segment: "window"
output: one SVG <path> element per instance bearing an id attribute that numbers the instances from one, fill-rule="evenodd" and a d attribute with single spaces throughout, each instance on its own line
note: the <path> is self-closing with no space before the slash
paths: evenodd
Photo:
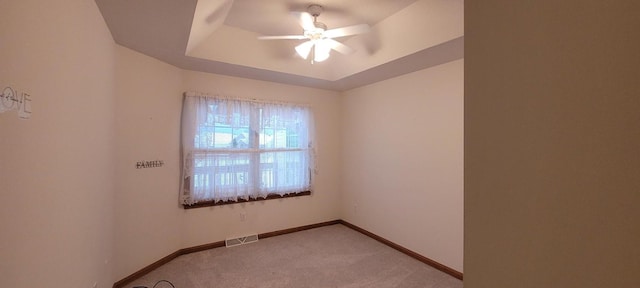
<path id="1" fill-rule="evenodd" d="M 183 167 L 181 201 L 186 206 L 204 202 L 209 203 L 233 201 L 246 201 L 274 196 L 286 196 L 311 192 L 312 174 L 312 150 L 310 132 L 311 115 L 309 107 L 294 104 L 276 103 L 187 95 L 184 100 L 183 107 L 182 131 Z"/>

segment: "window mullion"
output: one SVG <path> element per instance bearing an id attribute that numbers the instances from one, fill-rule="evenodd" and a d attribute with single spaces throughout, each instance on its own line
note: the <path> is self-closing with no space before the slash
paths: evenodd
<path id="1" fill-rule="evenodd" d="M 253 137 L 250 140 L 252 151 L 250 154 L 250 171 L 251 175 L 250 178 L 252 182 L 252 191 L 254 192 L 252 196 L 257 196 L 261 189 L 260 156 L 260 142 L 261 121 L 260 108 L 255 104 L 251 105 L 250 127 L 251 133 L 250 137 Z"/>

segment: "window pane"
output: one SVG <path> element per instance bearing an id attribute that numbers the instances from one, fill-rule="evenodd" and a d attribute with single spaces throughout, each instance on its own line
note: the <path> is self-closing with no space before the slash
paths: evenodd
<path id="1" fill-rule="evenodd" d="M 245 149 L 251 147 L 250 142 L 249 132 L 249 128 L 247 127 L 239 127 L 234 129 L 233 130 L 232 135 L 231 146 L 232 148 Z"/>
<path id="2" fill-rule="evenodd" d="M 245 149 L 251 146 L 249 134 L 249 127 L 247 126 L 231 127 L 227 125 L 213 124 L 215 125 L 204 124 L 200 126 L 196 135 L 195 143 L 199 144 L 197 148 L 208 149 L 228 149 L 232 148 Z"/>
<path id="3" fill-rule="evenodd" d="M 194 178 L 193 188 L 196 194 L 206 198 L 219 198 L 236 197 L 239 193 L 243 193 L 247 192 L 252 184 L 250 166 L 250 153 L 220 153 L 212 154 L 202 153 L 194 156 Z"/>
<path id="4" fill-rule="evenodd" d="M 258 146 L 262 149 L 270 149 L 274 148 L 274 129 L 269 128 L 265 127 L 260 132 L 259 138 L 260 142 L 260 146 Z"/>
<path id="5" fill-rule="evenodd" d="M 266 152 L 260 153 L 260 190 L 270 192 L 268 193 L 285 192 L 283 193 L 295 191 L 298 192 L 309 189 L 309 176 L 307 151 L 279 151 L 277 152 Z"/>
<path id="6" fill-rule="evenodd" d="M 214 135 L 211 147 L 214 148 L 227 148 L 231 146 L 233 136 L 232 133 L 232 128 L 223 126 L 221 125 L 215 125 L 213 131 L 214 129 Z"/>
<path id="7" fill-rule="evenodd" d="M 277 148 L 287 148 L 287 131 L 284 129 L 277 129 L 276 131 L 275 129 L 274 140 L 274 147 Z"/>

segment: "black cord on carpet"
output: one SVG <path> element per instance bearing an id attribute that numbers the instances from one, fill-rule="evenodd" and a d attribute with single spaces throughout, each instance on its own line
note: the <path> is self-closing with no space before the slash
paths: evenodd
<path id="1" fill-rule="evenodd" d="M 160 283 L 165 282 L 172 286 L 171 287 L 175 288 L 175 286 L 170 282 L 166 280 L 158 280 L 160 281 L 156 282 L 152 288 L 154 288 Z M 146 286 L 133 286 L 135 287 L 131 287 L 134 288 L 149 288 Z"/>
<path id="2" fill-rule="evenodd" d="M 169 283 L 167 284 L 171 285 L 171 287 L 175 288 L 175 286 L 170 282 L 166 280 L 161 280 L 157 282 L 152 288 L 155 288 L 159 283 L 164 282 Z"/>

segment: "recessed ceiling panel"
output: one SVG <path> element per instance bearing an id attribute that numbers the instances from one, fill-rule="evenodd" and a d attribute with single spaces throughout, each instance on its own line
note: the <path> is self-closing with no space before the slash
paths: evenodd
<path id="1" fill-rule="evenodd" d="M 421 61 L 415 57 L 433 57 L 431 48 L 442 43 L 463 43 L 463 41 L 449 42 L 455 39 L 463 39 L 463 20 L 464 0 L 319 0 L 315 1 L 291 0 L 95 0 L 116 43 L 184 69 L 297 85 L 336 90 L 352 88 L 356 85 L 365 85 L 370 77 L 371 83 L 380 80 L 378 75 L 396 75 L 402 72 L 402 67 L 407 66 L 407 72 L 415 71 L 415 65 L 385 65 L 392 62 L 403 63 L 437 63 L 438 61 Z M 353 49 L 354 53 L 343 55 L 333 50 L 326 61 L 314 64 L 297 56 L 293 48 L 306 40 L 257 40 L 259 35 L 289 35 L 302 34 L 302 29 L 294 12 L 304 12 L 311 3 L 322 5 L 324 9 L 318 19 L 330 29 L 359 24 L 371 25 L 370 33 L 335 39 Z M 393 74 L 380 71 L 388 68 L 393 66 Z M 455 47 L 459 52 L 458 44 L 443 47 Z"/>
<path id="2" fill-rule="evenodd" d="M 329 29 L 364 23 L 372 26 L 393 14 L 405 8 L 417 0 L 351 0 L 347 1 L 341 0 L 322 0 L 316 1 L 294 0 L 273 1 L 255 0 L 235 0 L 224 24 L 266 35 L 276 35 L 298 33 L 303 32 L 296 16 L 293 12 L 306 12 L 309 4 L 318 4 L 324 8 L 318 20 L 327 25 Z"/>

